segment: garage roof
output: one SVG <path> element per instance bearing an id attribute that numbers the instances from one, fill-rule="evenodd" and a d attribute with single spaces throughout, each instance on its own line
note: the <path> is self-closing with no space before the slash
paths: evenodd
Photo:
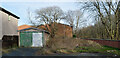
<path id="1" fill-rule="evenodd" d="M 32 29 L 44 32 L 49 33 L 48 31 L 36 28 L 32 27 L 24 29 L 18 30 L 18 32 L 19 32 Z"/>
<path id="2" fill-rule="evenodd" d="M 34 26 L 28 25 L 24 24 L 26 25 L 22 25 L 18 27 L 18 30 L 20 30 L 33 27 Z"/>

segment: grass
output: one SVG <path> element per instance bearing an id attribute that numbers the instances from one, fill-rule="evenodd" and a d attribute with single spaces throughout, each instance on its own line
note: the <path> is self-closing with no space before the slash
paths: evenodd
<path id="1" fill-rule="evenodd" d="M 115 54 L 120 55 L 120 49 L 111 47 L 109 46 L 104 46 L 103 50 L 108 51 L 106 52 Z"/>
<path id="2" fill-rule="evenodd" d="M 119 49 L 107 46 L 102 46 L 102 48 L 97 48 L 97 49 L 93 47 L 78 47 L 75 49 L 77 52 L 81 52 L 94 53 L 108 53 L 113 54 L 120 55 L 120 50 Z"/>
<path id="3" fill-rule="evenodd" d="M 116 48 L 108 46 L 104 46 L 104 48 L 111 50 L 120 50 L 119 48 Z"/>
<path id="4" fill-rule="evenodd" d="M 64 54 L 77 53 L 98 53 L 111 54 L 120 55 L 120 50 L 119 49 L 107 46 L 102 46 L 101 48 L 89 47 L 76 47 L 76 48 L 71 50 L 67 49 L 59 49 L 53 50 L 47 49 L 47 53 L 46 52 L 45 50 L 44 53 L 44 54 L 50 54 L 48 53 L 53 54 L 61 53 Z M 49 51 L 48 52 L 48 50 L 49 50 Z"/>
<path id="5" fill-rule="evenodd" d="M 101 48 L 97 48 L 97 49 L 94 47 L 76 47 L 76 48 L 71 50 L 67 49 L 58 49 L 54 50 L 50 49 L 46 49 L 38 51 L 37 53 L 39 56 L 39 53 L 43 55 L 56 54 L 61 54 L 59 53 L 64 54 L 78 53 L 95 53 L 108 54 L 120 55 L 120 50 L 119 49 L 106 46 L 102 46 Z M 40 53 L 43 52 L 45 53 Z"/>
<path id="6" fill-rule="evenodd" d="M 14 47 L 2 48 L 2 53 L 8 53 L 12 50 L 15 50 L 19 47 L 16 46 L 12 46 Z"/>

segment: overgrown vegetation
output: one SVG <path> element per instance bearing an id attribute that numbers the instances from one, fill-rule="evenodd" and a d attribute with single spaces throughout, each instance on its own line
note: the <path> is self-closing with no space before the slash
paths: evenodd
<path id="1" fill-rule="evenodd" d="M 120 50 L 114 48 L 103 46 L 101 47 L 103 48 L 98 48 L 98 49 L 91 47 L 80 47 L 76 48 L 77 52 L 83 52 L 96 53 L 108 53 L 113 54 L 120 55 Z"/>
<path id="2" fill-rule="evenodd" d="M 19 47 L 11 47 L 13 48 L 2 49 L 2 53 L 5 54 L 3 53 L 8 53 L 12 51 L 13 50 L 15 50 Z"/>
<path id="3" fill-rule="evenodd" d="M 103 46 L 95 42 L 90 40 L 77 39 L 73 38 L 75 39 L 52 39 L 49 41 L 48 41 L 46 46 L 41 50 L 37 52 L 36 53 L 36 54 L 40 54 L 41 56 L 41 54 L 45 55 L 54 54 L 64 54 L 79 53 L 102 53 L 115 54 L 120 55 L 120 50 L 118 49 L 113 48 L 109 47 Z"/>
<path id="4" fill-rule="evenodd" d="M 93 47 L 100 48 L 101 46 L 101 45 L 95 42 L 89 40 L 77 39 L 66 39 L 59 38 L 55 39 L 52 39 L 48 41 L 47 46 L 48 47 L 54 49 L 66 49 L 71 50 L 79 46 L 84 47 L 84 46 L 89 47 Z M 86 45 L 86 43 L 87 43 L 87 44 Z M 93 46 L 93 44 L 94 44 L 94 45 Z"/>
<path id="5" fill-rule="evenodd" d="M 11 46 L 7 47 L 1 49 L 2 53 L 8 53 L 13 50 L 15 50 L 19 47 L 15 44 L 13 44 L 12 48 Z"/>

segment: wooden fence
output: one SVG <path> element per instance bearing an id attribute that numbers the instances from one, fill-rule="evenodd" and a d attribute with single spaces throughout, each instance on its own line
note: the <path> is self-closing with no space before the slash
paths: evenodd
<path id="1" fill-rule="evenodd" d="M 4 36 L 2 39 L 2 48 L 10 48 L 11 47 L 18 46 L 18 36 Z"/>

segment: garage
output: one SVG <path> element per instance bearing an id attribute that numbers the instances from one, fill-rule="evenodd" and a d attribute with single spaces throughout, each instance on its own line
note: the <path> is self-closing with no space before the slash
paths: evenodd
<path id="1" fill-rule="evenodd" d="M 22 47 L 43 47 L 45 45 L 46 41 L 48 38 L 49 32 L 47 32 L 47 31 L 35 28 L 27 28 L 25 29 L 19 30 L 19 36 L 20 34 L 19 39 L 19 46 Z"/>

